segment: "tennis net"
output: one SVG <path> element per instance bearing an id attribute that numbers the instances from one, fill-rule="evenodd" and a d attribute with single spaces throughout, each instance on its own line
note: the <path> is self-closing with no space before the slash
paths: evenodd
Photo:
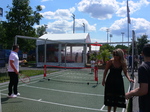
<path id="1" fill-rule="evenodd" d="M 56 66 L 48 65 L 44 65 L 44 78 L 49 80 L 50 81 L 64 82 L 69 83 L 77 83 L 84 84 L 87 83 L 85 84 L 95 83 L 93 84 L 97 83 L 98 85 L 98 69 L 97 67 L 91 68 L 93 67 L 66 67 Z M 47 71 L 52 70 L 55 72 L 50 73 Z"/>

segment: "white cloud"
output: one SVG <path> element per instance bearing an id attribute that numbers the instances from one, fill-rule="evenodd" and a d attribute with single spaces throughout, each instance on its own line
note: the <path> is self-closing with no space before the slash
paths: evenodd
<path id="1" fill-rule="evenodd" d="M 50 22 L 48 24 L 47 32 L 51 33 L 55 33 L 53 34 L 58 33 L 56 34 L 61 33 L 66 33 L 71 30 L 72 23 L 65 20 L 56 20 L 58 21 Z"/>
<path id="2" fill-rule="evenodd" d="M 113 14 L 117 14 L 117 16 L 122 17 L 126 17 L 127 13 L 127 2 L 126 0 L 122 2 L 118 2 L 115 0 L 83 0 L 77 4 L 77 7 L 79 11 L 86 13 L 88 13 L 91 17 L 96 18 L 102 20 L 108 19 L 112 18 Z M 146 6 L 150 4 L 150 2 L 147 0 L 142 0 L 134 2 L 135 1 L 129 0 L 128 5 L 129 3 L 130 13 L 131 14 L 132 14 L 137 11 L 141 9 L 141 8 Z"/>
<path id="3" fill-rule="evenodd" d="M 77 19 L 75 20 L 76 24 L 75 26 L 77 31 L 83 31 L 83 22 L 85 25 L 85 31 L 89 31 L 87 32 L 91 31 L 95 31 L 96 29 L 96 24 L 92 25 L 89 24 L 87 20 L 83 19 Z"/>
<path id="4" fill-rule="evenodd" d="M 96 42 L 101 43 L 105 43 L 106 41 L 107 40 L 101 39 L 91 38 L 91 42 L 94 43 Z"/>
<path id="5" fill-rule="evenodd" d="M 41 9 L 43 9 L 47 8 L 43 5 L 39 5 L 43 8 Z"/>
<path id="6" fill-rule="evenodd" d="M 130 28 L 130 37 L 132 37 L 132 30 L 134 30 L 136 34 L 136 36 L 140 37 L 138 36 L 145 34 L 150 35 L 150 29 L 149 25 L 150 27 L 150 22 L 142 18 L 131 18 L 132 24 L 131 23 L 129 30 Z M 117 20 L 111 25 L 109 29 L 110 29 L 110 33 L 114 35 L 120 36 L 122 31 L 123 33 L 124 31 L 126 38 L 128 33 L 126 32 L 128 31 L 127 28 L 127 18 L 122 18 L 124 19 Z M 106 31 L 106 27 L 102 27 L 100 30 L 102 31 Z"/>
<path id="7" fill-rule="evenodd" d="M 41 0 L 41 2 L 52 1 L 54 0 Z"/>
<path id="8" fill-rule="evenodd" d="M 139 36 L 145 34 L 149 35 L 150 37 L 150 26 L 149 28 L 150 24 L 150 21 L 148 21 L 142 18 L 135 18 L 137 19 L 133 18 L 132 21 L 132 25 L 133 23 L 132 29 L 135 30 L 136 34 L 137 32 L 137 36 Z"/>
<path id="9" fill-rule="evenodd" d="M 54 12 L 50 11 L 42 13 L 41 14 L 45 17 L 43 18 L 50 19 L 61 19 L 70 20 L 73 12 L 75 11 L 75 8 L 73 7 L 69 9 L 59 9 Z"/>
<path id="10" fill-rule="evenodd" d="M 101 19 L 99 20 L 108 19 L 112 18 L 112 15 L 116 12 L 119 7 L 116 1 L 117 0 L 81 0 L 83 1 L 79 2 L 77 6 L 78 6 L 78 10 L 82 12 L 84 12 L 90 14 L 91 17 Z"/>
<path id="11" fill-rule="evenodd" d="M 146 0 L 141 0 L 136 2 L 130 1 L 128 1 L 130 12 L 130 14 L 132 14 L 137 11 L 141 9 L 141 8 L 146 6 L 150 4 L 150 2 L 149 2 Z M 126 17 L 127 15 L 127 3 L 128 2 L 124 1 L 121 3 L 117 3 L 121 6 L 120 7 L 117 12 L 116 11 L 117 16 L 122 17 Z"/>
<path id="12" fill-rule="evenodd" d="M 61 20 L 57 20 L 53 22 L 50 22 L 46 25 L 48 25 L 47 28 L 48 26 L 47 31 L 48 33 L 52 33 L 56 34 L 57 32 L 57 34 L 62 33 L 72 33 L 73 31 L 73 21 L 62 20 L 61 18 Z M 75 30 L 76 34 L 78 32 L 83 32 L 83 23 L 85 23 L 85 30 L 86 32 L 95 31 L 96 29 L 96 25 L 94 24 L 95 25 L 91 25 L 84 19 L 76 19 L 75 22 Z M 36 25 L 35 27 L 37 27 Z"/>

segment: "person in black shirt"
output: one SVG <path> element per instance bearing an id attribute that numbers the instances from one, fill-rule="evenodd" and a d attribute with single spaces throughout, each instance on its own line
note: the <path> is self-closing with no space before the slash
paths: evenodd
<path id="1" fill-rule="evenodd" d="M 150 112 L 150 44 L 148 44 L 144 46 L 143 49 L 144 63 L 142 63 L 142 66 L 141 64 L 138 70 L 138 77 L 139 77 L 138 79 L 139 87 L 127 93 L 126 94 L 126 99 L 128 99 L 134 96 L 139 96 L 139 107 L 140 111 L 138 112 Z"/>

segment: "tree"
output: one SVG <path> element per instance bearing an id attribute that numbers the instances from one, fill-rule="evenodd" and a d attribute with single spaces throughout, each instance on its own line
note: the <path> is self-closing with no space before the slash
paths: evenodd
<path id="1" fill-rule="evenodd" d="M 128 49 L 128 47 L 124 45 L 116 45 L 115 48 L 116 50 L 117 48 L 124 49 Z"/>
<path id="2" fill-rule="evenodd" d="M 147 44 L 149 42 L 148 37 L 148 35 L 144 35 L 139 38 L 137 38 L 137 49 L 138 47 L 137 51 L 138 49 L 138 54 L 141 54 L 143 48 L 145 44 Z"/>
<path id="3" fill-rule="evenodd" d="M 6 35 L 6 31 L 3 25 L 3 22 L 0 22 L 0 45 L 2 45 L 4 49 L 7 45 L 6 44 L 6 39 L 5 41 Z"/>
<path id="4" fill-rule="evenodd" d="M 101 45 L 100 52 L 106 49 L 108 49 L 109 52 L 111 52 L 115 49 L 114 46 L 112 46 L 108 44 L 104 44 L 102 47 Z"/>
<path id="5" fill-rule="evenodd" d="M 48 33 L 46 31 L 47 25 L 42 26 L 44 25 L 41 26 L 37 28 L 37 33 L 38 37 L 43 36 L 41 35 Z"/>
<path id="6" fill-rule="evenodd" d="M 104 49 L 106 50 L 102 50 L 102 51 L 98 53 L 97 58 L 99 60 L 101 60 L 102 59 L 104 63 L 105 66 L 106 62 L 107 61 L 110 59 L 111 53 L 111 51 L 110 53 L 108 49 Z"/>
<path id="7" fill-rule="evenodd" d="M 29 5 L 29 0 L 13 0 L 13 6 L 11 7 L 8 6 L 8 7 L 10 10 L 9 12 L 5 12 L 8 14 L 6 16 L 7 22 L 4 23 L 4 25 L 6 29 L 7 35 L 7 39 L 8 43 L 9 43 L 7 47 L 10 48 L 14 42 L 14 38 L 16 35 L 20 35 L 27 36 L 36 37 L 36 32 L 34 28 L 33 27 L 34 24 L 39 24 L 41 19 L 42 19 L 42 14 L 41 16 L 39 12 L 43 9 L 39 6 L 36 7 L 36 11 L 33 11 L 31 7 Z M 24 51 L 28 51 L 32 48 L 35 47 L 35 41 L 28 40 L 24 39 L 18 39 L 18 43 L 19 43 L 22 50 Z"/>

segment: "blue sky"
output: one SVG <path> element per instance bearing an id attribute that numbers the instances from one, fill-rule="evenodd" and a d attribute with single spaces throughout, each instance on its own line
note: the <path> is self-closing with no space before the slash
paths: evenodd
<path id="1" fill-rule="evenodd" d="M 44 25 L 45 24 L 48 26 L 47 31 L 49 33 L 73 33 L 73 22 L 72 13 L 75 14 L 75 33 L 83 33 L 83 22 L 85 25 L 85 31 L 86 33 L 90 33 L 90 35 L 92 42 L 106 42 L 107 40 L 107 36 L 106 29 L 109 29 L 109 35 L 112 34 L 111 42 L 122 42 L 122 37 L 121 32 L 124 32 L 123 41 L 128 41 L 127 24 L 127 10 L 126 6 L 127 0 L 30 0 L 30 5 L 33 9 L 34 10 L 37 5 L 41 5 L 43 9 L 41 12 L 44 18 L 41 20 L 40 25 Z M 150 9 L 150 0 L 128 0 L 130 11 L 131 24 L 129 25 L 130 29 L 130 34 L 132 34 L 132 30 L 135 30 L 136 36 L 136 37 L 140 37 L 141 35 L 146 34 L 150 37 L 150 17 L 149 13 Z M 8 11 L 7 6 L 8 5 L 12 6 L 12 0 L 0 0 L 0 7 L 2 7 L 4 11 L 4 16 L 0 18 L 0 19 L 5 20 L 5 15 L 6 15 L 5 11 Z M 38 27 L 36 24 L 34 27 Z M 109 40 L 110 42 L 110 38 L 109 36 Z"/>

